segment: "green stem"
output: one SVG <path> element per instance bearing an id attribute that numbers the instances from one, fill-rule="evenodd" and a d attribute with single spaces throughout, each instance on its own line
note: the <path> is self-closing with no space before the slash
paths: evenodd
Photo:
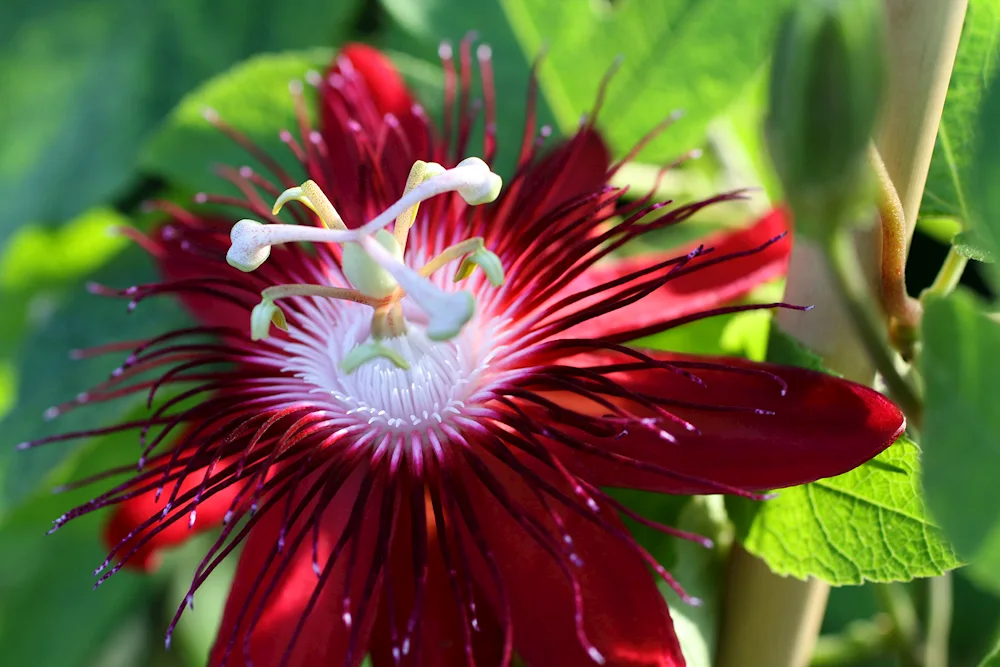
<path id="1" fill-rule="evenodd" d="M 898 584 L 876 584 L 873 589 L 880 606 L 890 619 L 892 626 L 892 637 L 902 667 L 923 667 L 917 651 L 918 633 L 918 625 L 917 616 L 913 603 L 904 587 Z"/>
<path id="2" fill-rule="evenodd" d="M 968 258 L 959 253 L 954 246 L 952 246 L 934 281 L 931 286 L 922 292 L 921 300 L 928 296 L 945 296 L 951 293 L 958 285 L 968 262 Z"/>
<path id="3" fill-rule="evenodd" d="M 893 627 L 892 622 L 886 614 L 879 614 L 873 618 L 854 621 L 840 634 L 819 636 L 809 667 L 833 667 L 848 666 L 886 654 L 894 646 Z"/>
<path id="4" fill-rule="evenodd" d="M 882 333 L 881 317 L 873 305 L 862 267 L 856 253 L 849 229 L 840 227 L 828 237 L 825 247 L 836 283 L 852 321 L 868 354 L 883 378 L 893 396 L 911 421 L 919 428 L 922 416 L 922 402 L 912 387 L 900 374 L 896 368 L 893 353 Z"/>
<path id="5" fill-rule="evenodd" d="M 948 667 L 948 645 L 952 618 L 953 602 L 953 594 L 951 576 L 949 572 L 939 576 L 928 579 L 928 612 L 925 644 L 924 649 L 924 667 Z"/>

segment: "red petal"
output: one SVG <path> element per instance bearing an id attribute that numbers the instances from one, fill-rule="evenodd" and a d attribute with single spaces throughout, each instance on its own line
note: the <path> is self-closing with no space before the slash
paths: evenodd
<path id="1" fill-rule="evenodd" d="M 197 520 L 193 527 L 189 527 L 187 515 L 159 530 L 132 555 L 125 566 L 150 572 L 159 566 L 159 550 L 184 543 L 191 536 L 220 525 L 240 488 L 239 484 L 235 485 L 204 499 L 197 507 Z M 167 485 L 157 502 L 155 490 L 143 493 L 116 505 L 104 529 L 103 537 L 108 548 L 114 548 L 134 530 L 152 517 L 161 513 L 174 487 Z M 181 484 L 178 496 L 198 488 L 202 482 L 204 469 L 188 475 Z M 136 541 L 135 536 L 123 546 L 118 548 L 117 555 L 122 558 L 131 550 Z"/>
<path id="2" fill-rule="evenodd" d="M 643 560 L 619 538 L 575 513 L 559 508 L 577 555 L 584 561 L 582 567 L 570 566 L 580 580 L 587 636 L 611 666 L 635 666 L 683 667 L 684 663 L 667 606 Z M 476 515 L 487 534 L 488 543 L 501 571 L 510 600 L 513 616 L 515 648 L 528 664 L 549 667 L 578 667 L 596 664 L 581 646 L 576 634 L 572 588 L 552 557 L 531 538 L 482 484 L 470 478 L 469 488 Z M 500 478 L 510 497 L 544 525 L 551 525 L 551 520 L 527 482 L 508 470 L 495 466 L 493 473 Z M 625 530 L 609 509 L 601 514 L 620 529 Z"/>
<path id="3" fill-rule="evenodd" d="M 598 190 L 606 184 L 611 157 L 609 149 L 598 132 L 592 129 L 584 129 L 563 143 L 535 165 L 525 179 L 529 188 L 534 178 L 543 179 L 551 185 L 544 190 L 545 205 L 540 212 L 551 209 L 575 197 L 586 195 Z"/>
<path id="4" fill-rule="evenodd" d="M 350 544 L 334 566 L 313 608 L 296 640 L 287 667 L 313 667 L 317 665 L 344 665 L 351 631 L 342 618 L 344 596 L 349 593 L 353 610 L 357 609 L 369 567 L 374 559 L 378 505 L 369 497 L 366 514 L 374 507 L 374 516 L 364 516 L 355 570 L 350 581 L 345 581 Z M 251 530 L 240 559 L 226 606 L 218 636 L 209 660 L 210 667 L 220 667 L 231 637 L 236 637 L 225 665 L 229 667 L 245 667 L 249 666 L 243 651 L 244 638 L 259 602 L 286 553 L 271 558 L 273 548 L 278 541 L 285 503 L 282 499 Z M 320 581 L 313 569 L 312 550 L 312 527 L 292 558 L 267 601 L 250 639 L 250 656 L 253 665 L 273 667 L 281 664 L 303 612 Z M 360 486 L 360 471 L 346 483 L 322 514 L 319 536 L 319 566 L 325 567 L 328 556 L 343 531 Z M 353 619 L 362 624 L 353 664 L 359 664 L 365 653 L 375 614 L 367 612 L 364 619 Z M 248 611 L 240 621 L 240 610 L 249 598 Z M 368 609 L 378 605 L 379 587 Z M 302 516 L 311 515 L 314 503 L 309 504 Z M 266 568 L 267 574 L 261 579 L 257 578 Z M 302 525 L 299 521 L 290 536 Z M 234 633 L 238 620 L 241 626 Z M 301 488 L 313 484 L 311 480 Z"/>
<path id="5" fill-rule="evenodd" d="M 787 393 L 782 397 L 779 384 L 771 377 L 712 370 L 691 369 L 707 386 L 702 386 L 668 370 L 619 373 L 613 378 L 628 390 L 666 399 L 717 407 L 738 406 L 774 412 L 768 414 L 671 407 L 665 409 L 697 426 L 701 434 L 686 432 L 683 428 L 665 421 L 659 424 L 677 438 L 675 444 L 660 438 L 655 429 L 631 427 L 626 435 L 616 439 L 593 439 L 593 445 L 705 481 L 682 481 L 587 455 L 565 457 L 581 467 L 580 472 L 596 484 L 653 490 L 670 493 L 689 494 L 720 492 L 709 483 L 717 482 L 747 490 L 783 488 L 841 474 L 871 459 L 895 441 L 905 430 L 905 417 L 893 403 L 873 389 L 826 374 L 799 368 L 756 363 L 744 360 L 700 357 L 645 351 L 659 360 L 724 364 L 733 368 L 771 373 L 787 383 Z M 604 363 L 620 363 L 622 357 L 594 356 Z"/>
<path id="6" fill-rule="evenodd" d="M 340 56 L 346 57 L 361 76 L 370 92 L 372 101 L 381 114 L 392 113 L 399 117 L 408 113 L 414 101 L 404 81 L 390 60 L 376 48 L 360 43 L 350 43 L 341 48 Z M 331 71 L 339 71 L 336 62 Z"/>
<path id="7" fill-rule="evenodd" d="M 419 645 L 411 648 L 411 657 L 419 653 L 421 664 L 436 667 L 466 667 L 462 620 L 437 541 L 432 512 L 428 507 L 427 516 L 429 536 L 428 551 L 428 572 L 421 615 Z M 414 557 L 411 528 L 408 521 L 400 521 L 394 538 L 392 553 L 389 565 L 392 581 L 397 632 L 401 640 L 415 598 Z M 475 664 L 488 667 L 500 664 L 503 653 L 503 638 L 501 629 L 495 617 L 487 606 L 480 605 L 477 609 L 478 632 L 471 632 Z M 383 595 L 381 607 L 371 640 L 371 658 L 374 667 L 390 667 L 397 664 L 392 655 L 392 648 L 387 595 Z M 477 600 L 484 597 L 483 591 L 475 583 Z M 405 506 L 399 515 L 409 517 L 409 509 Z"/>
<path id="8" fill-rule="evenodd" d="M 758 252 L 720 263 L 710 268 L 675 279 L 639 301 L 601 317 L 583 323 L 569 331 L 573 337 L 599 337 L 640 328 L 649 324 L 712 309 L 746 294 L 755 287 L 785 273 L 792 245 L 790 235 Z M 702 244 L 715 250 L 701 259 L 696 259 L 691 265 L 733 253 L 745 252 L 761 246 L 789 230 L 789 221 L 783 209 L 775 208 L 748 228 L 707 237 L 687 248 L 675 249 L 667 253 L 643 254 L 613 261 L 590 270 L 567 291 L 577 292 L 611 281 L 663 261 L 671 256 L 680 256 Z"/>

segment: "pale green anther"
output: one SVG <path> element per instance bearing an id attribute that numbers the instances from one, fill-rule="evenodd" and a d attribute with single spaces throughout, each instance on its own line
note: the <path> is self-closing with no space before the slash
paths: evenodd
<path id="1" fill-rule="evenodd" d="M 313 204 L 305 194 L 302 187 L 297 187 L 289 188 L 282 192 L 276 200 L 272 209 L 272 214 L 277 215 L 285 204 L 291 201 L 298 201 L 304 204 L 314 212 L 318 212 Z"/>
<path id="2" fill-rule="evenodd" d="M 343 272 L 353 287 L 367 296 L 379 299 L 387 297 L 395 291 L 398 286 L 397 282 L 386 269 L 381 267 L 358 243 L 350 242 L 343 245 L 342 264 Z M 391 254 L 396 261 L 403 262 L 403 251 L 394 237 L 391 233 L 383 229 L 373 233 L 374 240 Z"/>
<path id="3" fill-rule="evenodd" d="M 483 270 L 491 284 L 495 287 L 501 286 L 504 281 L 504 270 L 500 257 L 484 247 L 471 252 L 464 257 L 454 278 L 455 283 L 468 278 L 478 266 Z"/>
<path id="4" fill-rule="evenodd" d="M 379 358 L 386 358 L 402 370 L 409 370 L 410 366 L 406 359 L 390 348 L 378 342 L 367 342 L 354 348 L 341 360 L 340 367 L 343 372 L 349 374 L 366 362 Z"/>
<path id="5" fill-rule="evenodd" d="M 271 324 L 284 331 L 288 330 L 286 319 L 282 310 L 272 301 L 266 299 L 253 308 L 251 315 L 251 340 L 256 341 L 263 340 L 269 337 Z"/>
<path id="6" fill-rule="evenodd" d="M 443 307 L 432 313 L 426 329 L 427 336 L 433 341 L 444 341 L 452 339 L 460 333 L 462 329 L 475 313 L 475 298 L 468 292 L 462 291 L 447 295 L 447 303 L 442 305 Z"/>

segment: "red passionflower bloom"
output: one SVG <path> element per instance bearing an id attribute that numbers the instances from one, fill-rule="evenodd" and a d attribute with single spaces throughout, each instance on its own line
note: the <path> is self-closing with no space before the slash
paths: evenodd
<path id="1" fill-rule="evenodd" d="M 485 103 L 470 102 L 473 50 L 466 40 L 456 63 L 444 47 L 446 119 L 439 134 L 386 59 L 368 46 L 347 46 L 329 72 L 315 80 L 321 105 L 319 130 L 311 129 L 299 89 L 301 136 L 283 135 L 310 180 L 302 184 L 219 119 L 211 119 L 273 171 L 271 178 L 245 168 L 225 172 L 245 198 L 200 198 L 243 206 L 265 224 L 201 215 L 163 204 L 170 218 L 149 238 L 133 233 L 160 262 L 164 281 L 113 292 L 136 302 L 159 293 L 179 295 L 199 325 L 111 351 L 133 350 L 109 380 L 79 400 L 89 402 L 176 385 L 182 392 L 157 406 L 143 422 L 119 424 L 110 430 L 140 429 L 144 449 L 138 472 L 100 497 L 58 519 L 55 526 L 101 507 L 115 506 L 107 534 L 112 547 L 102 580 L 124 565 L 152 568 L 157 550 L 185 539 L 192 531 L 222 525 L 221 534 L 195 573 L 187 603 L 217 564 L 242 544 L 242 552 L 210 665 L 355 665 L 370 651 L 374 664 L 508 665 L 514 650 L 531 665 L 684 665 L 667 607 L 650 570 L 680 589 L 621 522 L 625 515 L 682 538 L 707 541 L 641 518 L 600 489 L 619 486 L 676 494 L 754 494 L 846 472 L 887 447 L 905 428 L 901 411 L 872 389 L 798 368 L 636 349 L 627 342 L 698 319 L 754 307 L 722 305 L 783 270 L 788 250 L 781 213 L 773 212 L 743 232 L 706 240 L 677 257 L 645 255 L 615 261 L 614 250 L 646 233 L 679 223 L 702 208 L 740 193 L 669 209 L 646 198 L 628 204 L 608 181 L 616 168 L 590 121 L 568 140 L 546 152 L 530 106 L 515 173 L 496 198 L 493 89 L 489 49 L 477 50 Z M 486 114 L 481 158 L 464 159 L 479 108 Z M 277 197 L 299 224 L 282 224 L 265 202 Z M 87 435 L 74 432 L 24 446 Z"/>

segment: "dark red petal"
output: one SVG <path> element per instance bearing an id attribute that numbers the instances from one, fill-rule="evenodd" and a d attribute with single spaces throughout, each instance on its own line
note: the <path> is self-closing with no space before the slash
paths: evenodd
<path id="1" fill-rule="evenodd" d="M 223 489 L 199 503 L 197 507 L 197 519 L 193 527 L 189 527 L 189 523 L 186 515 L 154 533 L 126 562 L 125 566 L 150 572 L 159 565 L 159 553 L 161 549 L 179 545 L 192 536 L 220 525 L 226 513 L 241 486 L 234 486 Z M 103 538 L 109 549 L 117 547 L 116 554 L 120 557 L 128 553 L 136 543 L 136 535 L 119 548 L 120 541 L 128 537 L 131 532 L 152 517 L 161 514 L 173 489 L 172 485 L 167 487 L 157 502 L 155 490 L 140 494 L 116 505 L 104 528 Z M 185 478 L 177 495 L 182 495 L 198 488 L 202 482 L 204 471 L 196 471 Z"/>
<path id="2" fill-rule="evenodd" d="M 423 665 L 438 667 L 467 667 L 461 617 L 437 540 L 432 511 L 427 509 L 429 540 L 428 548 L 428 575 L 424 590 L 424 601 L 421 613 L 419 647 L 412 647 L 410 656 L 419 653 Z M 389 566 L 393 584 L 394 606 L 397 632 L 402 636 L 414 602 L 414 556 L 412 546 L 412 531 L 407 521 L 400 521 L 395 536 Z M 480 605 L 477 609 L 478 633 L 470 630 L 476 666 L 491 667 L 500 664 L 503 653 L 503 638 L 501 628 L 488 606 Z M 391 667 L 397 664 L 392 656 L 387 595 L 383 595 L 381 607 L 371 639 L 371 658 L 374 667 Z M 483 591 L 474 583 L 476 599 L 484 599 Z M 410 516 L 405 506 L 400 516 Z"/>
<path id="3" fill-rule="evenodd" d="M 582 567 L 569 566 L 579 577 L 584 602 L 585 628 L 589 639 L 603 655 L 609 666 L 630 666 L 684 667 L 684 662 L 666 604 L 643 560 L 621 540 L 604 529 L 553 503 L 559 509 L 578 556 L 583 560 Z M 575 630 L 572 588 L 552 557 L 525 532 L 489 491 L 471 477 L 468 485 L 476 515 L 487 534 L 488 543 L 499 566 L 511 603 L 516 651 L 532 666 L 557 667 L 583 667 L 596 664 L 582 648 Z M 511 472 L 496 466 L 493 473 L 501 480 L 510 496 L 543 524 L 551 526 L 551 520 L 527 482 Z M 602 514 L 604 518 L 623 530 L 617 517 L 607 508 Z"/>
<path id="4" fill-rule="evenodd" d="M 758 252 L 727 261 L 673 280 L 638 302 L 581 324 L 571 330 L 570 334 L 575 337 L 599 337 L 614 334 L 624 330 L 638 329 L 648 324 L 712 309 L 746 294 L 758 285 L 785 274 L 792 245 L 790 235 Z M 573 283 L 566 292 L 576 292 L 611 281 L 662 261 L 670 256 L 681 256 L 699 245 L 714 248 L 712 252 L 692 262 L 690 266 L 726 255 L 752 250 L 789 231 L 789 219 L 782 208 L 774 208 L 748 228 L 707 237 L 686 248 L 674 249 L 666 253 L 646 254 L 617 259 L 589 270 L 580 280 Z"/>
<path id="5" fill-rule="evenodd" d="M 345 581 L 350 545 L 337 561 L 295 643 L 288 663 L 288 667 L 313 667 L 317 665 L 344 665 L 351 631 L 343 621 L 343 599 L 349 590 L 354 610 L 361 594 L 368 569 L 373 560 L 378 516 L 363 519 L 357 562 L 351 581 Z M 242 643 L 261 598 L 286 552 L 272 558 L 272 549 L 277 544 L 282 523 L 284 502 L 280 501 L 252 529 L 243 549 L 227 602 L 218 636 L 209 660 L 210 667 L 219 667 L 245 602 L 250 599 L 249 610 L 241 620 L 226 667 L 248 667 Z M 253 665 L 275 667 L 281 663 L 302 614 L 319 581 L 313 568 L 312 549 L 312 528 L 295 552 L 269 599 L 250 639 L 250 655 Z M 319 566 L 326 567 L 327 557 L 343 531 L 360 485 L 360 473 L 356 473 L 336 495 L 322 514 L 319 537 Z M 353 619 L 363 624 L 353 665 L 359 664 L 364 655 L 375 614 L 367 613 L 364 619 Z M 312 502 L 303 515 L 308 517 L 314 506 Z M 258 580 L 258 575 L 266 569 L 268 575 Z"/>
<path id="6" fill-rule="evenodd" d="M 571 199 L 594 192 L 606 184 L 611 157 L 609 149 L 598 131 L 588 128 L 581 131 L 560 145 L 531 168 L 525 181 L 529 189 L 533 180 L 540 179 L 549 184 L 543 194 L 546 203 L 539 211 L 539 215 Z"/>
<path id="7" fill-rule="evenodd" d="M 873 389 L 828 375 L 799 368 L 756 363 L 744 360 L 689 356 L 648 351 L 651 356 L 664 361 L 720 363 L 736 369 L 765 371 L 779 377 L 788 385 L 783 397 L 779 384 L 771 377 L 710 370 L 690 369 L 708 386 L 701 386 L 677 374 L 663 370 L 620 373 L 612 377 L 628 389 L 662 398 L 718 407 L 737 406 L 774 412 L 769 414 L 668 407 L 671 412 L 693 423 L 702 433 L 690 433 L 666 421 L 660 424 L 678 439 L 674 444 L 657 436 L 656 429 L 631 426 L 627 434 L 614 440 L 593 439 L 592 444 L 672 471 L 749 490 L 761 490 L 788 487 L 847 472 L 870 459 L 894 442 L 905 430 L 905 417 L 891 401 Z M 655 490 L 668 493 L 691 494 L 719 492 L 710 485 L 672 479 L 608 461 L 578 456 L 569 457 L 594 484 Z M 622 358 L 605 356 L 602 363 L 620 363 Z"/>

